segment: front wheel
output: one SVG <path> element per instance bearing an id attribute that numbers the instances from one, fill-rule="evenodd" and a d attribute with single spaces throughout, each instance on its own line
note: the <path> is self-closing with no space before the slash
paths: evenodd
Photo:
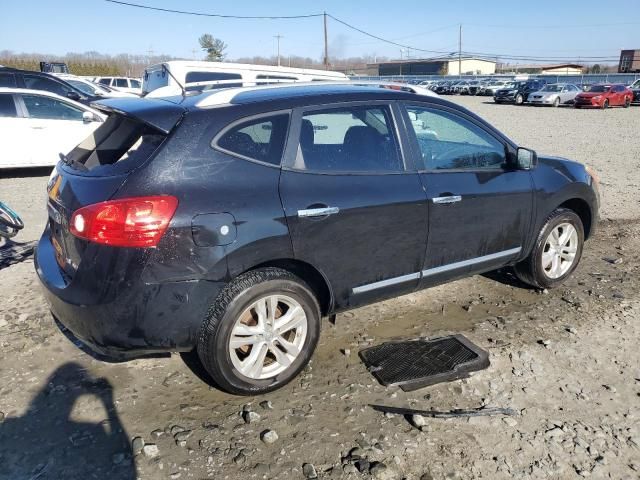
<path id="1" fill-rule="evenodd" d="M 628 98 L 625 99 L 624 108 L 629 108 L 631 104 L 631 100 Z"/>
<path id="2" fill-rule="evenodd" d="M 559 107 L 560 103 L 560 99 L 561 98 L 557 97 L 554 99 L 553 106 L 554 107 L 556 108 Z"/>
<path id="3" fill-rule="evenodd" d="M 529 256 L 523 261 L 515 265 L 515 272 L 518 278 L 525 283 L 540 288 L 554 288 L 564 282 L 576 268 L 580 260 L 584 242 L 584 228 L 580 217 L 572 210 L 560 208 L 554 211 L 547 219 L 538 236 L 535 244 Z"/>
<path id="4" fill-rule="evenodd" d="M 319 338 L 321 315 L 318 303 L 311 289 L 301 279 L 287 271 L 276 268 L 265 268 L 248 272 L 240 276 L 224 288 L 212 306 L 201 328 L 197 349 L 201 362 L 216 384 L 227 392 L 240 395 L 262 394 L 277 389 L 292 380 L 310 360 Z"/>
<path id="5" fill-rule="evenodd" d="M 609 107 L 609 100 L 607 99 L 605 99 L 602 105 L 602 109 L 608 109 Z"/>
<path id="6" fill-rule="evenodd" d="M 515 104 L 518 105 L 522 105 L 524 102 L 524 96 L 521 94 L 517 94 L 515 98 Z"/>

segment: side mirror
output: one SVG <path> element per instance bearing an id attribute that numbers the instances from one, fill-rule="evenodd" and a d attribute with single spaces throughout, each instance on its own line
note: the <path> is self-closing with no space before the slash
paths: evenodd
<path id="1" fill-rule="evenodd" d="M 73 91 L 69 91 L 68 93 L 67 91 L 67 96 L 69 99 L 76 100 L 76 101 L 81 99 L 80 95 L 77 92 Z"/>
<path id="2" fill-rule="evenodd" d="M 90 123 L 96 120 L 95 115 L 88 111 L 84 111 L 82 117 L 83 122 L 86 123 Z"/>
<path id="3" fill-rule="evenodd" d="M 537 155 L 535 151 L 526 148 L 520 147 L 517 150 L 517 154 L 516 165 L 518 169 L 523 170 L 530 170 L 536 166 L 537 162 Z"/>

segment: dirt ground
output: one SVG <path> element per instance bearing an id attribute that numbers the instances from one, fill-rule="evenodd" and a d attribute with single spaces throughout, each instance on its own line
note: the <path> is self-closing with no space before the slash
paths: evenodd
<path id="1" fill-rule="evenodd" d="M 455 99 L 491 121 L 518 142 L 543 152 L 572 157 L 593 165 L 603 178 L 603 218 L 596 237 L 587 243 L 580 267 L 563 288 L 541 292 L 526 288 L 505 271 L 471 278 L 338 315 L 336 325 L 325 322 L 319 346 L 309 367 L 289 385 L 276 392 L 253 398 L 232 397 L 210 387 L 193 357 L 176 355 L 118 363 L 100 361 L 76 346 L 55 326 L 41 295 L 31 258 L 0 269 L 0 284 L 5 292 L 0 298 L 0 479 L 294 479 L 298 478 L 355 479 L 569 479 L 586 477 L 618 480 L 640 478 L 640 281 L 640 148 L 637 131 L 640 109 L 595 111 L 488 105 L 484 97 Z M 391 339 L 436 336 L 460 332 L 490 352 L 491 366 L 467 379 L 409 392 L 380 386 L 357 358 L 359 349 Z M 45 171 L 0 179 L 0 196 L 22 214 L 28 227 L 16 239 L 17 243 L 37 239 L 44 221 Z M 369 406 L 374 404 L 447 411 L 458 408 L 503 407 L 514 409 L 518 415 L 446 419 L 414 418 L 379 413 Z M 273 444 L 262 440 L 267 430 L 278 434 Z"/>

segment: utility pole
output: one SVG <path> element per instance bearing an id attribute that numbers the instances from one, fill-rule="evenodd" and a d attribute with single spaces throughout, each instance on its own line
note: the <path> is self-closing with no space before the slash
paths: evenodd
<path id="1" fill-rule="evenodd" d="M 280 49 L 280 39 L 284 37 L 283 36 L 279 34 L 273 37 L 277 39 L 277 66 L 281 66 Z"/>
<path id="2" fill-rule="evenodd" d="M 460 24 L 459 29 L 459 42 L 458 57 L 459 63 L 459 76 L 461 79 L 462 75 L 462 71 L 461 67 L 462 61 L 462 24 Z"/>
<path id="3" fill-rule="evenodd" d="M 324 59 L 323 64 L 324 62 L 325 69 L 329 69 L 328 45 L 327 23 L 327 16 L 326 12 L 323 13 L 324 25 Z"/>

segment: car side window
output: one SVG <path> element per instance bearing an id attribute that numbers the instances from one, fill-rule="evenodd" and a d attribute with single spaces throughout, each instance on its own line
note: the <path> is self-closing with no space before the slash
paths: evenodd
<path id="1" fill-rule="evenodd" d="M 60 83 L 52 79 L 46 77 L 34 75 L 24 74 L 24 79 L 25 85 L 27 89 L 39 90 L 43 90 L 58 94 L 65 97 L 70 90 Z"/>
<path id="2" fill-rule="evenodd" d="M 12 94 L 0 94 L 0 117 L 10 117 L 14 118 L 17 117 L 17 111 L 14 100 Z"/>
<path id="3" fill-rule="evenodd" d="M 0 73 L 0 87 L 15 87 L 16 85 L 15 76 L 11 73 Z"/>
<path id="4" fill-rule="evenodd" d="M 110 84 L 111 78 L 101 78 L 98 83 L 100 84 L 109 86 Z"/>
<path id="5" fill-rule="evenodd" d="M 29 118 L 60 120 L 71 120 L 82 121 L 83 117 L 83 111 L 76 107 L 53 98 L 36 95 L 25 95 L 22 96 Z"/>
<path id="6" fill-rule="evenodd" d="M 231 154 L 275 165 L 280 165 L 283 154 L 289 120 L 289 113 L 281 113 L 248 120 L 239 123 L 225 131 L 212 142 L 212 146 Z"/>
<path id="7" fill-rule="evenodd" d="M 394 133 L 393 121 L 390 109 L 386 106 L 352 106 L 309 111 L 303 115 L 297 157 L 293 167 L 297 169 L 327 172 L 396 172 L 403 171 L 404 167 Z"/>
<path id="8" fill-rule="evenodd" d="M 131 79 L 130 82 L 131 87 L 134 88 L 141 88 L 141 84 L 140 81 L 133 79 Z"/>
<path id="9" fill-rule="evenodd" d="M 128 88 L 129 86 L 126 78 L 119 78 L 115 80 L 115 87 Z"/>
<path id="10" fill-rule="evenodd" d="M 410 120 L 411 129 L 415 134 L 421 157 L 418 167 L 422 170 L 479 170 L 504 168 L 506 164 L 506 153 L 504 144 L 480 127 L 456 114 L 421 106 L 406 106 L 407 113 Z"/>

